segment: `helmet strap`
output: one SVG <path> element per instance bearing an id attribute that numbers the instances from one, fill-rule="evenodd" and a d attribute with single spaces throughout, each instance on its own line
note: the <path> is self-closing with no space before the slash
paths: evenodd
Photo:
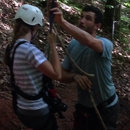
<path id="1" fill-rule="evenodd" d="M 32 42 L 37 35 L 39 31 L 38 29 L 34 35 L 33 36 L 33 32 L 31 27 L 31 40 Z"/>

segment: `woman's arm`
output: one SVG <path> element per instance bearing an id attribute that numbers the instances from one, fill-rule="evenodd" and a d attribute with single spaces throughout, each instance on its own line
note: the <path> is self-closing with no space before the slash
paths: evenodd
<path id="1" fill-rule="evenodd" d="M 54 80 L 59 80 L 61 77 L 61 66 L 58 55 L 56 48 L 56 37 L 54 33 L 49 33 L 47 38 L 50 45 L 50 49 L 52 54 L 52 59 L 51 57 L 52 61 L 51 62 L 47 60 L 40 65 L 38 67 L 39 70 L 44 74 Z"/>

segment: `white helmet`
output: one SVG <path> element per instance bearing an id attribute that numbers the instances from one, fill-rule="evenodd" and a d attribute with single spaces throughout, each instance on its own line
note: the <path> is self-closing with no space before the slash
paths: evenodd
<path id="1" fill-rule="evenodd" d="M 25 4 L 21 6 L 18 10 L 16 14 L 14 19 L 19 19 L 19 18 L 23 20 L 26 24 L 30 25 L 34 25 L 41 24 L 39 25 L 43 26 L 43 18 L 44 18 L 43 14 L 40 9 L 35 6 L 29 5 L 30 4 Z"/>

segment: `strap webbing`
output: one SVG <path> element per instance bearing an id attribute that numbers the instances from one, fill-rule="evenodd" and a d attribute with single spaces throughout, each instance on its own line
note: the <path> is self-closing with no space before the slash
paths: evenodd
<path id="1" fill-rule="evenodd" d="M 28 95 L 21 90 L 20 89 L 19 87 L 15 85 L 15 82 L 13 70 L 13 64 L 15 52 L 19 45 L 23 44 L 27 41 L 22 41 L 18 43 L 15 47 L 13 53 L 12 58 L 10 58 L 10 64 L 9 65 L 11 77 L 11 86 L 14 90 L 15 92 L 16 90 L 16 94 L 17 93 L 22 97 L 28 100 L 36 100 L 42 97 L 42 91 L 39 92 L 39 94 L 32 96 L 34 95 Z"/>

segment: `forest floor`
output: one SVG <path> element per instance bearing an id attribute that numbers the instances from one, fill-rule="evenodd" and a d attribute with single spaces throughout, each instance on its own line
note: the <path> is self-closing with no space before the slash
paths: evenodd
<path id="1" fill-rule="evenodd" d="M 20 130 L 21 124 L 18 119 L 14 113 L 12 109 L 12 99 L 9 86 L 9 73 L 7 68 L 2 64 L 2 60 L 4 52 L 4 50 L 7 44 L 11 41 L 12 31 L 12 20 L 11 20 L 14 16 L 15 11 L 17 8 L 22 3 L 16 3 L 15 1 L 11 0 L 1 0 L 0 3 L 1 10 L 0 11 L 0 63 L 0 116 L 1 114 L 0 123 L 0 130 Z M 122 49 L 122 43 L 116 41 L 114 44 L 113 57 L 112 68 L 113 80 L 115 84 L 117 92 L 119 96 L 120 102 L 120 116 L 117 130 L 130 130 L 130 54 Z M 76 88 L 73 84 L 67 85 L 56 82 L 56 88 L 64 103 L 68 105 L 68 107 L 67 111 L 63 113 L 65 117 L 65 119 L 60 119 L 57 117 L 58 124 L 59 126 L 59 130 L 72 130 L 73 121 L 73 117 L 74 105 L 77 98 Z M 62 30 L 58 30 L 59 33 L 63 35 L 64 39 L 64 43 L 67 47 L 67 45 L 71 37 Z M 58 45 L 57 47 L 61 62 L 63 61 L 64 53 L 60 46 Z M 42 48 L 40 43 L 38 44 L 39 48 Z M 43 36 L 39 37 L 44 41 L 44 40 Z M 29 130 L 28 128 L 24 127 L 24 130 Z"/>

